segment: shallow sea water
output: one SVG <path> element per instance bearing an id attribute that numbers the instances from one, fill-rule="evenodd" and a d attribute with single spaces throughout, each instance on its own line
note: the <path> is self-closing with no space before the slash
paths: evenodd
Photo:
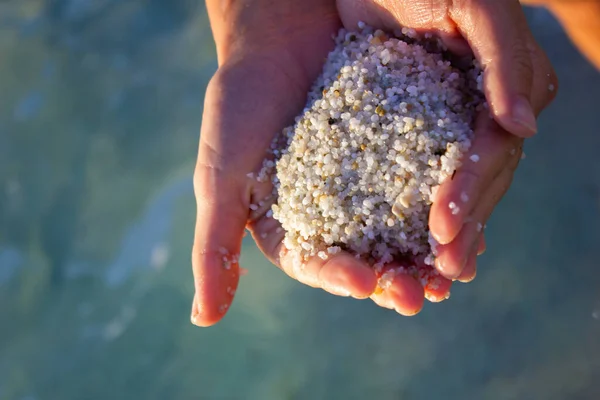
<path id="1" fill-rule="evenodd" d="M 600 399 L 600 275 L 595 251 L 600 243 L 600 160 L 599 111 L 600 75 L 572 47 L 554 20 L 544 10 L 529 11 L 531 25 L 556 67 L 561 81 L 560 96 L 540 120 L 540 134 L 526 144 L 526 155 L 510 191 L 488 224 L 488 252 L 481 258 L 479 275 L 472 284 L 455 286 L 450 302 L 427 306 L 416 318 L 403 318 L 368 302 L 338 298 L 291 281 L 266 261 L 247 237 L 241 263 L 251 271 L 243 278 L 233 307 L 222 323 L 210 329 L 198 329 L 189 323 L 192 283 L 189 257 L 195 212 L 191 181 L 204 89 L 216 66 L 213 44 L 202 2 L 147 0 L 8 0 L 0 2 L 0 400 L 103 399 L 490 399 Z"/>

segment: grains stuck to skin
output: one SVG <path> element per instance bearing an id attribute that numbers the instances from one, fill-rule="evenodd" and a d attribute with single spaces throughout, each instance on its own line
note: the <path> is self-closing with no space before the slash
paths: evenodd
<path id="1" fill-rule="evenodd" d="M 272 207 L 274 218 L 280 222 L 285 231 L 284 246 L 304 261 L 315 256 L 332 255 L 344 250 L 373 264 L 382 265 L 400 256 L 424 255 L 429 264 L 434 264 L 429 241 L 428 216 L 435 188 L 460 167 L 460 158 L 470 149 L 473 133 L 472 128 L 474 117 L 484 106 L 481 71 L 476 65 L 468 71 L 457 70 L 443 57 L 441 51 L 428 52 L 431 42 L 420 42 L 415 33 L 405 29 L 403 40 L 388 37 L 384 33 L 359 24 L 361 32 L 340 31 L 336 39 L 336 47 L 327 58 L 323 72 L 310 91 L 306 107 L 293 126 L 287 127 L 270 148 L 275 161 L 265 162 L 259 176 L 268 175 L 275 165 L 276 174 L 272 174 L 278 200 Z M 454 203 L 453 214 L 458 213 L 459 207 Z"/>
<path id="2" fill-rule="evenodd" d="M 233 265 L 238 265 L 240 256 L 239 254 L 233 254 L 232 256 L 228 250 L 221 246 L 218 250 L 221 256 L 222 265 L 225 270 L 230 270 Z"/>
<path id="3" fill-rule="evenodd" d="M 394 269 L 391 269 L 382 274 L 378 281 L 378 285 L 381 289 L 385 290 L 389 288 L 392 284 L 395 277 L 399 272 Z"/>

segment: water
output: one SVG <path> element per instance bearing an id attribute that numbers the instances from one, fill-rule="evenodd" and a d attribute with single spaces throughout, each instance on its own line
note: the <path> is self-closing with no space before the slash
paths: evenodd
<path id="1" fill-rule="evenodd" d="M 369 302 L 337 298 L 295 283 L 267 263 L 248 238 L 244 244 L 242 263 L 251 271 L 243 279 L 231 312 L 219 326 L 201 330 L 188 323 L 192 292 L 190 252 L 195 212 L 191 181 L 204 89 L 215 66 L 214 50 L 202 2 L 185 1 L 47 0 L 11 0 L 0 3 L 0 400 L 103 399 L 589 399 L 600 398 L 600 275 L 595 251 L 600 240 L 600 147 L 598 101 L 600 75 L 576 53 L 554 21 L 543 10 L 529 15 L 536 35 L 554 62 L 561 80 L 561 95 L 540 120 L 540 135 L 526 144 L 527 159 L 523 161 L 512 188 L 488 225 L 488 252 L 482 257 L 476 282 L 454 287 L 451 301 L 426 308 L 417 318 L 402 318 Z"/>

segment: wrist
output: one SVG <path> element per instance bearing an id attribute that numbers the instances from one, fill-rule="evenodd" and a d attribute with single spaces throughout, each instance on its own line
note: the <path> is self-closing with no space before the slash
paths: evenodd
<path id="1" fill-rule="evenodd" d="M 328 20 L 337 19 L 335 0 L 206 0 L 207 7 L 220 65 L 233 55 L 241 52 L 254 53 L 278 46 L 285 46 L 292 43 L 304 34 L 310 34 L 310 28 Z"/>

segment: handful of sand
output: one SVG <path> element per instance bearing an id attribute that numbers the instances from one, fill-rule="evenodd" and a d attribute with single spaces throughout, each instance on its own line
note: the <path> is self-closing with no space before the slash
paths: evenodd
<path id="1" fill-rule="evenodd" d="M 311 89 L 306 107 L 293 125 L 284 130 L 284 146 L 275 151 L 277 158 L 273 180 L 279 198 L 272 208 L 274 218 L 280 222 L 286 233 L 283 245 L 303 260 L 316 256 L 326 259 L 330 255 L 344 250 L 364 259 L 377 269 L 396 258 L 422 256 L 429 265 L 433 262 L 432 246 L 428 228 L 428 216 L 435 188 L 459 167 L 461 157 L 471 146 L 475 114 L 486 104 L 481 89 L 481 70 L 475 66 L 467 70 L 456 69 L 444 56 L 441 49 L 431 51 L 432 41 L 418 38 L 413 32 L 405 29 L 401 38 L 391 38 L 381 31 L 375 31 L 361 23 L 359 32 L 340 31 L 335 40 L 337 46 L 328 56 L 322 73 Z M 456 213 L 461 205 L 453 204 L 452 211 Z"/>

